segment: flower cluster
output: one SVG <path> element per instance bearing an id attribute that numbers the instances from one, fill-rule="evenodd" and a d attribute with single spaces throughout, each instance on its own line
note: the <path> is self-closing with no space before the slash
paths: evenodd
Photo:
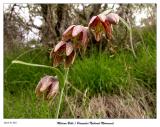
<path id="1" fill-rule="evenodd" d="M 106 35 L 108 39 L 111 39 L 112 35 L 112 25 L 118 24 L 119 20 L 119 16 L 117 14 L 113 13 L 106 14 L 102 13 L 100 14 L 92 17 L 88 25 L 88 27 L 85 27 L 81 25 L 73 25 L 69 26 L 63 34 L 62 37 L 61 41 L 53 48 L 50 54 L 51 57 L 53 57 L 53 66 L 57 66 L 63 62 L 64 62 L 64 66 L 67 68 L 74 62 L 76 55 L 76 50 L 82 48 L 85 52 L 88 42 L 88 33 L 90 29 L 92 33 L 93 33 L 96 40 L 96 41 L 100 41 L 100 40 L 102 37 L 102 35 Z M 36 88 L 35 92 L 38 97 L 42 95 L 44 95 L 45 99 L 49 100 L 56 96 L 57 92 L 58 94 L 59 86 L 59 82 L 57 78 L 52 76 L 49 76 L 47 75 L 40 80 Z"/>
<path id="2" fill-rule="evenodd" d="M 88 32 L 88 27 L 86 27 L 79 25 L 71 25 L 71 27 L 70 25 L 64 33 L 63 32 L 62 40 L 57 44 L 53 50 L 52 50 L 50 55 L 54 58 L 53 63 L 54 66 L 58 66 L 61 62 L 64 62 L 64 64 L 66 68 L 70 66 L 69 65 L 73 64 L 76 54 L 76 49 L 81 48 L 81 47 L 86 48 L 88 39 L 87 30 Z"/>
<path id="3" fill-rule="evenodd" d="M 111 39 L 112 35 L 112 25 L 118 24 L 119 20 L 119 16 L 117 14 L 113 13 L 106 14 L 102 13 L 100 14 L 92 17 L 88 25 L 88 27 L 85 27 L 81 25 L 73 25 L 69 26 L 63 34 L 62 37 L 61 41 L 57 44 L 53 50 L 51 51 L 50 56 L 53 57 L 53 66 L 57 66 L 61 63 L 64 62 L 64 66 L 67 68 L 74 62 L 76 55 L 76 50 L 82 48 L 83 48 L 85 52 L 88 42 L 88 34 L 89 28 L 94 35 L 96 40 L 96 41 L 100 41 L 100 40 L 102 37 L 102 35 L 106 35 L 108 39 Z"/>

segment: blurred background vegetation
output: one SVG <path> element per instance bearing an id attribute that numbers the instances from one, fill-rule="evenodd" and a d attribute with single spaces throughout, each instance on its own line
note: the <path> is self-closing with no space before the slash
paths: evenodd
<path id="1" fill-rule="evenodd" d="M 117 26 L 113 26 L 113 38 L 110 43 L 104 39 L 102 40 L 103 46 L 101 55 L 99 52 L 99 43 L 96 43 L 93 36 L 91 35 L 87 51 L 84 56 L 79 54 L 70 70 L 69 75 L 68 84 L 65 90 L 64 100 L 60 114 L 60 118 L 156 118 L 156 35 L 156 4 L 4 4 L 4 118 L 54 118 L 57 102 L 59 96 L 56 97 L 53 107 L 48 107 L 47 103 L 36 99 L 34 92 L 36 86 L 41 77 L 45 75 L 55 75 L 54 72 L 50 70 L 11 64 L 11 60 L 21 60 L 27 62 L 47 65 L 52 66 L 52 62 L 49 57 L 50 50 L 57 44 L 60 39 L 62 34 L 69 25 L 74 24 L 79 24 L 87 26 L 91 17 L 100 13 L 108 9 L 111 9 L 125 20 L 132 28 L 132 37 L 125 25 L 121 21 Z M 136 57 L 134 57 L 131 51 L 130 39 L 132 39 Z M 63 65 L 58 68 L 63 72 Z"/>

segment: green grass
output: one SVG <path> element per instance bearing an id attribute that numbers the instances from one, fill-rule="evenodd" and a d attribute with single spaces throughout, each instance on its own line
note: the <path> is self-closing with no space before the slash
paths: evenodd
<path id="1" fill-rule="evenodd" d="M 75 85 L 78 88 L 83 91 L 87 88 L 89 88 L 90 92 L 94 94 L 95 93 L 103 91 L 110 93 L 114 93 L 112 92 L 120 88 L 129 89 L 132 84 L 135 80 L 139 82 L 143 82 L 143 84 L 147 87 L 155 88 L 156 84 L 156 51 L 151 49 L 138 48 L 137 53 L 138 58 L 136 60 L 133 56 L 131 52 L 127 51 L 124 50 L 117 53 L 114 57 L 110 57 L 110 55 L 105 52 L 104 51 L 102 55 L 100 60 L 99 56 L 95 53 L 90 57 L 88 58 L 86 57 L 82 59 L 84 60 L 77 59 L 70 72 L 70 79 L 71 83 Z"/>
<path id="2" fill-rule="evenodd" d="M 66 97 L 70 97 L 74 100 L 77 100 L 76 104 L 86 106 L 91 101 L 93 97 L 100 95 L 101 96 L 110 96 L 114 95 L 121 96 L 126 93 L 132 97 L 137 98 L 135 90 L 137 88 L 143 88 L 150 92 L 154 99 L 153 100 L 151 105 L 153 109 L 146 116 L 152 118 L 156 116 L 156 102 L 155 98 L 156 92 L 156 46 L 155 33 L 142 32 L 142 36 L 143 40 L 137 46 L 135 50 L 136 51 L 137 59 L 135 59 L 131 51 L 123 49 L 120 49 L 117 53 L 112 56 L 107 52 L 103 51 L 101 55 L 95 50 L 89 55 L 82 58 L 77 57 L 72 67 L 70 68 L 68 80 L 70 84 L 67 84 L 64 95 Z M 52 107 L 50 107 L 46 101 L 40 100 L 36 98 L 34 91 L 36 86 L 41 78 L 45 75 L 56 75 L 53 71 L 49 69 L 32 67 L 17 64 L 11 64 L 12 60 L 16 59 L 31 63 L 42 64 L 51 66 L 52 64 L 47 54 L 48 50 L 44 48 L 32 49 L 26 49 L 20 49 L 14 52 L 10 53 L 5 53 L 4 62 L 4 118 L 54 118 L 59 97 L 59 94 L 56 98 Z M 60 112 L 60 117 L 73 118 L 75 114 L 70 111 L 69 106 L 74 108 L 74 103 L 70 100 L 68 104 L 64 99 L 62 105 Z M 62 66 L 58 68 L 64 73 L 63 67 Z M 139 103 L 146 102 L 143 99 L 137 102 Z M 84 97 L 89 99 L 89 101 L 84 101 Z M 21 57 L 17 56 L 21 55 Z"/>

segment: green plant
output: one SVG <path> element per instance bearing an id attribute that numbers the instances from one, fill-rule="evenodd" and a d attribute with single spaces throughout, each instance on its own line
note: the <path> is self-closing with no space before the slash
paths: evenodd
<path id="1" fill-rule="evenodd" d="M 56 111 L 56 118 L 60 117 L 59 116 L 60 111 L 64 93 L 64 90 L 67 82 L 68 76 L 69 68 L 73 63 L 75 59 L 77 50 L 83 49 L 81 50 L 85 51 L 88 44 L 88 32 L 90 32 L 91 31 L 94 35 L 96 40 L 99 42 L 103 35 L 104 37 L 105 35 L 106 39 L 111 39 L 112 35 L 112 31 L 111 27 L 119 22 L 119 17 L 117 14 L 111 13 L 107 14 L 103 12 L 103 13 L 93 17 L 89 23 L 88 27 L 86 27 L 79 25 L 72 25 L 69 27 L 67 29 L 63 34 L 62 39 L 53 49 L 50 54 L 51 57 L 53 57 L 53 66 L 56 66 L 52 67 L 44 65 L 34 64 L 16 60 L 12 61 L 12 64 L 20 64 L 29 66 L 34 67 L 47 68 L 53 70 L 53 71 L 58 77 L 58 79 L 60 83 L 60 87 L 61 89 L 59 101 Z M 101 64 L 102 64 L 104 59 L 102 58 L 101 57 L 102 53 L 101 51 L 101 47 L 100 45 L 100 57 L 99 62 L 98 64 L 100 67 L 100 75 L 99 79 L 96 79 L 98 85 L 101 85 L 102 80 L 104 77 L 102 76 L 104 72 L 102 71 L 107 69 L 106 68 L 102 68 Z M 57 68 L 55 67 L 57 66 L 64 62 L 64 66 L 65 74 L 63 75 L 62 71 L 61 71 Z M 124 23 L 130 30 L 130 34 L 131 33 L 131 29 L 125 22 L 122 18 L 120 18 Z M 108 89 L 113 86 L 112 85 L 114 84 L 109 84 L 104 88 Z M 49 84 L 44 91 L 50 89 L 49 86 L 53 86 Z M 131 46 L 133 50 L 132 40 L 131 41 Z M 44 83 L 46 83 L 48 81 L 44 80 Z M 100 91 L 102 87 L 99 87 L 101 88 L 97 91 Z M 133 53 L 135 57 L 134 49 Z M 43 91 L 44 90 L 40 91 L 43 92 Z M 118 80 L 117 83 L 119 82 Z"/>

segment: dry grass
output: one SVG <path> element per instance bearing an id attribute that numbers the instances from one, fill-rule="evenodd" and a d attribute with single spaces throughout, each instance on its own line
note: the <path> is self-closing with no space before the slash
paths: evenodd
<path id="1" fill-rule="evenodd" d="M 155 118 L 156 116 L 156 108 L 155 95 L 154 95 L 144 87 L 136 86 L 138 87 L 134 87 L 133 93 L 127 93 L 127 91 L 121 91 L 119 95 L 101 95 L 95 96 L 90 99 L 87 98 L 83 95 L 78 94 L 74 97 L 75 98 L 66 96 L 65 98 L 66 102 L 66 104 L 68 104 L 69 109 L 64 112 L 63 117 L 63 118 L 67 118 L 67 116 L 71 116 L 71 115 L 75 118 L 134 118 Z"/>

